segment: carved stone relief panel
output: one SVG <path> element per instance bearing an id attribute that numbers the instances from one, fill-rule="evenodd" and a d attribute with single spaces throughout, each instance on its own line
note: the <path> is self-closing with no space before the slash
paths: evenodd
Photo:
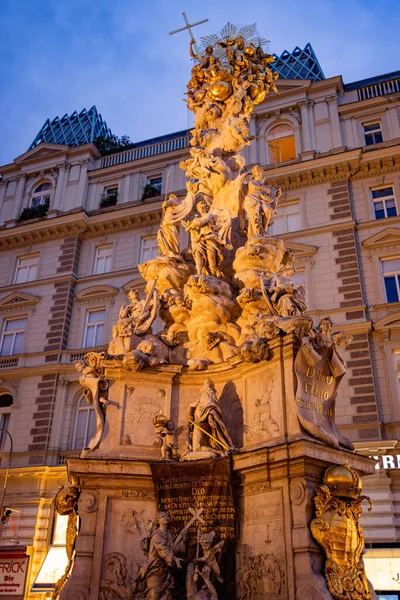
<path id="1" fill-rule="evenodd" d="M 162 410 L 164 414 L 169 415 L 170 411 L 168 397 L 168 390 L 154 386 L 139 383 L 134 387 L 126 387 L 125 392 L 120 439 L 121 444 L 126 445 L 152 447 L 154 440 L 154 429 L 153 420 L 154 416 Z"/>
<path id="2" fill-rule="evenodd" d="M 250 484 L 243 488 L 241 538 L 237 548 L 238 555 L 237 564 L 239 568 L 237 574 L 238 599 L 243 600 L 287 600 L 287 583 L 283 502 L 281 490 L 275 490 L 261 489 L 263 485 Z"/>
<path id="3" fill-rule="evenodd" d="M 276 368 L 274 369 L 264 369 L 261 373 L 257 371 L 257 377 L 248 377 L 245 381 L 245 387 L 246 391 L 245 396 L 244 412 L 245 424 L 245 445 L 253 445 L 257 444 L 281 437 L 283 434 L 283 425 L 282 404 L 276 400 L 281 399 L 281 386 L 280 375 Z"/>
<path id="4" fill-rule="evenodd" d="M 143 499 L 133 501 L 122 498 L 113 498 L 109 500 L 107 512 L 107 526 L 104 532 L 103 552 L 101 566 L 99 599 L 104 600 L 116 600 L 132 597 L 137 585 L 136 581 L 140 568 L 144 564 L 146 557 L 143 551 L 143 541 L 151 528 L 156 514 L 156 507 L 155 500 L 145 499 L 150 492 L 146 490 L 137 490 L 139 499 L 143 495 Z"/>

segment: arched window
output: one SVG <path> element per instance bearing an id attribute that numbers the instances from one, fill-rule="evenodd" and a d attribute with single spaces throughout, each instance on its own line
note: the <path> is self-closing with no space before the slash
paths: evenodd
<path id="1" fill-rule="evenodd" d="M 271 164 L 288 161 L 296 158 L 296 150 L 294 130 L 291 124 L 278 124 L 269 131 L 267 138 L 268 150 L 268 163 Z"/>
<path id="2" fill-rule="evenodd" d="M 13 397 L 10 393 L 6 392 L 0 392 L 0 452 L 4 451 L 7 441 L 8 435 L 1 430 L 8 431 L 9 427 L 10 416 L 10 412 L 9 407 L 11 407 L 13 403 Z M 9 448 L 9 446 L 6 447 Z"/>
<path id="3" fill-rule="evenodd" d="M 88 404 L 86 398 L 82 397 L 78 405 L 73 438 L 73 449 L 82 449 L 86 447 L 96 431 L 96 421 L 94 408 L 92 404 Z"/>
<path id="4" fill-rule="evenodd" d="M 31 208 L 35 208 L 41 205 L 45 205 L 45 204 L 49 205 L 50 201 L 50 196 L 52 185 L 48 182 L 44 182 L 35 188 L 31 196 L 31 200 L 30 205 Z"/>

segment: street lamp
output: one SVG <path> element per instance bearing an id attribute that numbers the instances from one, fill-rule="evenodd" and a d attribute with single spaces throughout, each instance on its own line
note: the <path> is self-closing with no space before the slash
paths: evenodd
<path id="1" fill-rule="evenodd" d="M 1 438 L 2 440 L 2 434 L 5 433 L 7 434 L 10 440 L 10 449 L 8 455 L 8 462 L 1 496 L 0 509 L 0 520 L 3 516 L 3 511 L 5 495 L 7 484 L 8 477 L 11 461 L 13 450 L 13 440 L 11 435 L 6 428 L 0 428 Z"/>

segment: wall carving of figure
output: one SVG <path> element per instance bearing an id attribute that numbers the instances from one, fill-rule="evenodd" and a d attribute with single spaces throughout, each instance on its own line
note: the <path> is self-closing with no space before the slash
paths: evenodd
<path id="1" fill-rule="evenodd" d="M 281 189 L 270 186 L 265 183 L 261 166 L 255 165 L 252 170 L 252 177 L 249 181 L 246 195 L 243 202 L 243 207 L 247 217 L 247 235 L 249 240 L 258 236 L 263 236 L 268 234 L 268 228 L 273 222 L 274 216 L 276 211 L 277 203 L 281 195 Z"/>

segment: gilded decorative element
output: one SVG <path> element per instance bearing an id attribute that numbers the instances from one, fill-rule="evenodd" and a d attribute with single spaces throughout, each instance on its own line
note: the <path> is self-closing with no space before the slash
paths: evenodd
<path id="1" fill-rule="evenodd" d="M 52 600 L 57 600 L 62 588 L 69 576 L 73 565 L 73 556 L 75 547 L 75 543 L 78 529 L 78 516 L 77 505 L 80 493 L 78 486 L 74 482 L 66 487 L 61 486 L 55 498 L 55 507 L 58 514 L 63 516 L 68 515 L 68 521 L 66 535 L 66 550 L 68 561 L 65 571 L 61 578 L 56 583 L 52 596 Z"/>
<path id="2" fill-rule="evenodd" d="M 362 511 L 361 504 L 365 499 L 369 504 L 368 510 L 372 510 L 372 503 L 369 497 L 361 495 L 362 486 L 360 476 L 347 462 L 343 465 L 333 465 L 326 470 L 323 480 L 323 485 L 317 487 L 314 499 L 316 516 L 311 522 L 310 527 L 313 536 L 323 548 L 326 555 L 325 576 L 329 591 L 336 600 L 370 600 L 372 596 L 370 586 L 366 576 L 361 556 L 364 548 L 364 536 L 359 520 Z"/>

